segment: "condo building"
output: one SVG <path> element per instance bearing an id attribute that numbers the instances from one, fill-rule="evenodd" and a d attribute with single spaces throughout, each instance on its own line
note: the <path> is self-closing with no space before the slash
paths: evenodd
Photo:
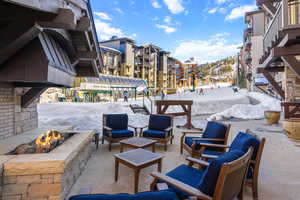
<path id="1" fill-rule="evenodd" d="M 299 117 L 298 110 L 300 95 L 300 70 L 299 66 L 300 44 L 299 36 L 300 38 L 300 2 L 297 0 L 257 0 L 258 11 L 246 14 L 246 22 L 252 25 L 250 35 L 252 46 L 250 52 L 253 52 L 250 54 L 252 68 L 255 72 L 255 74 L 261 74 L 268 80 L 269 86 L 282 99 L 285 113 L 285 118 L 295 118 Z M 252 41 L 255 33 L 258 41 L 256 43 Z"/>

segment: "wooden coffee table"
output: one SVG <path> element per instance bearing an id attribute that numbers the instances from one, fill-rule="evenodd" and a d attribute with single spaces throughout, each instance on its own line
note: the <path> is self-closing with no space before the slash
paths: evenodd
<path id="1" fill-rule="evenodd" d="M 137 149 L 138 148 L 145 148 L 151 146 L 152 146 L 152 152 L 155 152 L 155 143 L 158 141 L 146 138 L 138 137 L 133 137 L 131 138 L 125 139 L 120 141 L 120 152 L 122 152 L 124 151 L 124 147 L 133 148 Z"/>
<path id="2" fill-rule="evenodd" d="M 158 172 L 161 172 L 162 158 L 164 157 L 158 154 L 154 153 L 153 153 L 147 150 L 141 149 L 135 149 L 126 152 L 120 153 L 115 155 L 115 180 L 117 183 L 118 179 L 118 175 L 119 163 L 120 163 L 128 167 L 133 169 L 135 174 L 134 179 L 134 192 L 136 193 L 138 192 L 139 178 L 140 170 L 149 166 L 156 164 L 158 164 Z"/>

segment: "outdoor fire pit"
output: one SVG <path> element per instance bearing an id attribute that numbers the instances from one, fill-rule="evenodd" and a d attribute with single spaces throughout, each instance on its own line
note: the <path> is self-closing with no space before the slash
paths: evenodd
<path id="1" fill-rule="evenodd" d="M 75 132 L 68 132 L 60 133 L 59 131 L 51 130 L 39 136 L 34 140 L 28 143 L 22 144 L 18 146 L 12 151 L 6 154 L 9 155 L 29 154 L 40 153 L 49 153 L 49 152 L 57 147 L 62 144 L 71 137 L 77 133 Z"/>
<path id="2" fill-rule="evenodd" d="M 37 200 L 41 199 L 50 200 L 62 200 L 66 198 L 71 188 L 83 171 L 88 160 L 93 152 L 94 146 L 92 142 L 94 135 L 94 131 L 85 131 L 73 132 L 68 130 L 50 131 L 46 129 L 36 129 L 36 130 L 9 138 L 0 142 L 0 199 L 24 199 Z"/>

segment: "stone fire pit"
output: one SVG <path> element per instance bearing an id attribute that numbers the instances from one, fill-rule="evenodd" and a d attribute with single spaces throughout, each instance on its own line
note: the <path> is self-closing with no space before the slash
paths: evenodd
<path id="1" fill-rule="evenodd" d="M 66 197 L 72 186 L 83 171 L 88 160 L 93 150 L 92 141 L 94 135 L 94 131 L 83 131 L 79 132 L 49 153 L 13 155 L 3 155 L 12 150 L 19 144 L 10 144 L 14 141 L 22 142 L 28 142 L 45 131 L 45 130 L 38 129 L 27 134 L 24 134 L 2 141 L 0 145 L 0 168 L 2 183 L 0 189 L 2 200 L 10 199 L 19 200 L 27 199 L 34 200 L 62 200 Z"/>

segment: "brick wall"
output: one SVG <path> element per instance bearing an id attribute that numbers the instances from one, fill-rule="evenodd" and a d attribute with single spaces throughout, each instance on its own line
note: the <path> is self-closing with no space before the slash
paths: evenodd
<path id="1" fill-rule="evenodd" d="M 15 134 L 14 121 L 14 90 L 15 89 L 7 87 L 9 88 L 0 88 L 0 140 L 4 139 L 11 136 Z"/>
<path id="2" fill-rule="evenodd" d="M 38 125 L 37 103 L 36 101 L 26 108 L 21 108 L 21 96 L 29 89 L 25 88 L 1 87 L 0 88 L 0 140 L 7 138 L 14 135 L 24 133 L 22 132 L 28 131 L 37 127 Z"/>

